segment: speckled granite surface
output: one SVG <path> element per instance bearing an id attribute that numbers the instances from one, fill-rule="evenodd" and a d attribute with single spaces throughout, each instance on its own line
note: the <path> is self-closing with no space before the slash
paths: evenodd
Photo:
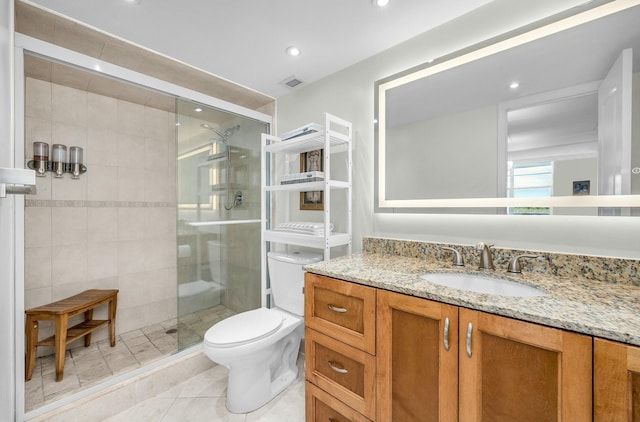
<path id="1" fill-rule="evenodd" d="M 538 272 L 534 270 L 539 264 L 538 259 L 523 266 L 523 275 L 508 274 L 505 270 L 511 251 L 494 251 L 494 262 L 496 270 L 490 272 L 493 276 L 515 280 L 542 289 L 547 295 L 527 298 L 501 296 L 468 292 L 437 285 L 419 277 L 423 273 L 441 271 L 462 272 L 480 274 L 485 272 L 477 270 L 477 253 L 470 246 L 465 269 L 459 269 L 451 265 L 451 253 L 440 249 L 441 246 L 454 246 L 460 250 L 460 245 L 442 245 L 420 242 L 406 242 L 367 238 L 363 243 L 364 248 L 362 253 L 304 266 L 307 271 L 344 280 L 482 311 L 640 346 L 640 284 L 638 277 L 639 261 L 552 254 L 545 254 L 544 262 L 550 267 Z M 568 268 L 579 266 L 579 272 L 570 274 Z M 616 275 L 606 274 L 610 271 L 615 271 Z M 631 280 L 624 279 L 630 273 Z"/>

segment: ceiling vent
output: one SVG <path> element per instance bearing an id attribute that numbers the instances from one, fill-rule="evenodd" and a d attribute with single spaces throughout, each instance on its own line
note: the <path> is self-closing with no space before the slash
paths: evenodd
<path id="1" fill-rule="evenodd" d="M 294 76 L 292 76 L 287 78 L 280 82 L 280 84 L 289 88 L 293 88 L 302 84 L 304 82 Z"/>

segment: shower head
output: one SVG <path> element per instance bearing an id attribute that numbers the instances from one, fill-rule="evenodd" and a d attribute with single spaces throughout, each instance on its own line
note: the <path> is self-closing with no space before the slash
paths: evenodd
<path id="1" fill-rule="evenodd" d="M 226 143 L 233 134 L 240 129 L 239 125 L 233 126 L 235 127 L 228 128 L 221 132 L 213 127 L 206 123 L 201 123 L 200 126 L 213 132 L 217 134 L 222 142 Z"/>

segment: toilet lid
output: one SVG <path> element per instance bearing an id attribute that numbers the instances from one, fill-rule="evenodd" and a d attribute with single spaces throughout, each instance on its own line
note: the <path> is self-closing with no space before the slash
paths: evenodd
<path id="1" fill-rule="evenodd" d="M 283 321 L 283 316 L 264 307 L 254 310 L 241 313 L 228 318 L 216 324 L 205 333 L 205 343 L 215 346 L 222 347 L 230 347 L 257 340 L 268 336 L 279 329 Z"/>

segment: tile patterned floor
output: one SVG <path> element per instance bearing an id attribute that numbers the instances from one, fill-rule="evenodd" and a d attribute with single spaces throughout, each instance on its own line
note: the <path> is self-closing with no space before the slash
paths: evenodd
<path id="1" fill-rule="evenodd" d="M 146 364 L 176 352 L 178 348 L 183 349 L 201 341 L 206 330 L 217 322 L 235 313 L 222 305 L 218 306 L 137 330 L 117 335 L 115 347 L 110 347 L 108 339 L 92 342 L 92 346 L 85 348 L 79 340 L 66 353 L 65 360 L 64 379 L 55 383 L 55 366 L 54 355 L 44 356 L 37 359 L 32 380 L 25 382 L 25 411 L 27 412 L 77 392 L 82 389 L 105 381 L 110 377 L 136 369 Z"/>
<path id="2" fill-rule="evenodd" d="M 227 381 L 227 368 L 218 365 L 180 384 L 166 392 L 140 403 L 124 412 L 107 419 L 108 422 L 129 422 L 134 421 L 157 422 L 297 422 L 304 421 L 304 355 L 299 355 L 298 366 L 299 371 L 297 380 L 269 403 L 253 412 L 245 414 L 232 414 L 225 407 Z"/>

